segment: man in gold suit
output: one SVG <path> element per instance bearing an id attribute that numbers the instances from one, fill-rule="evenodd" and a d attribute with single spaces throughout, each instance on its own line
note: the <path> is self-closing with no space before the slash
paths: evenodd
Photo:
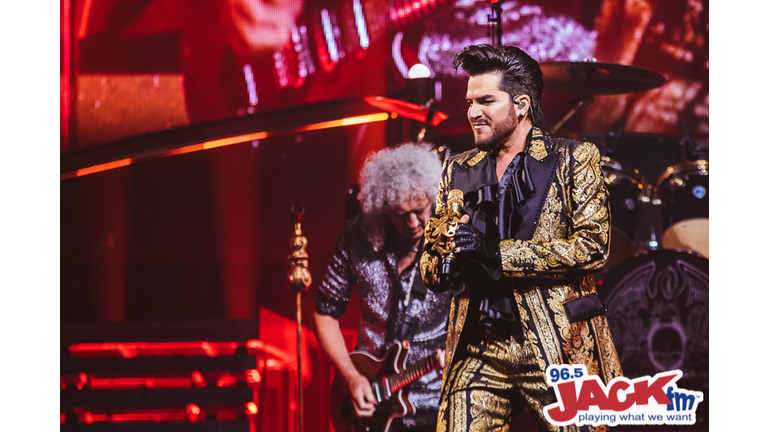
<path id="1" fill-rule="evenodd" d="M 427 243 L 420 261 L 425 284 L 438 291 L 450 289 L 453 293 L 446 348 L 446 364 L 439 408 L 438 431 L 507 431 L 518 414 L 526 407 L 541 431 L 578 430 L 574 425 L 559 427 L 548 422 L 542 409 L 557 401 L 554 389 L 547 384 L 546 366 L 561 364 L 584 364 L 588 374 L 600 376 L 605 384 L 622 373 L 602 304 L 598 298 L 590 274 L 600 270 L 608 257 L 610 218 L 607 193 L 595 144 L 547 136 L 541 129 L 543 121 L 540 103 L 544 80 L 538 63 L 517 47 L 468 46 L 457 54 L 453 63 L 469 75 L 467 87 L 468 117 L 473 129 L 476 149 L 452 156 L 445 161 L 436 203 L 436 218 L 452 207 L 449 196 L 463 196 L 460 221 L 453 237 L 455 259 L 445 255 L 445 241 L 441 245 L 426 233 Z"/>

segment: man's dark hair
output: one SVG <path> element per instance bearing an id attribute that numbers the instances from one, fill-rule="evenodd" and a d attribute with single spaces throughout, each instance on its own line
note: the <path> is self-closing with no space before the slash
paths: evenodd
<path id="1" fill-rule="evenodd" d="M 521 49 L 511 46 L 494 46 L 485 44 L 467 46 L 457 53 L 453 64 L 455 68 L 461 67 L 469 76 L 498 73 L 501 77 L 499 84 L 500 90 L 508 92 L 511 102 L 513 97 L 525 94 L 531 97 L 530 117 L 533 124 L 540 127 L 543 125 L 543 114 L 541 108 L 541 98 L 543 87 L 543 79 L 541 70 L 537 61 L 532 58 Z"/>

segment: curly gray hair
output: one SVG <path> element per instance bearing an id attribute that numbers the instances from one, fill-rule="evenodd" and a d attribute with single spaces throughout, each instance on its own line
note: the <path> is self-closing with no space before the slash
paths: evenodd
<path id="1" fill-rule="evenodd" d="M 360 175 L 361 188 L 358 198 L 363 214 L 363 230 L 376 251 L 381 249 L 389 222 L 385 213 L 387 209 L 395 207 L 407 201 L 426 198 L 434 205 L 440 179 L 442 164 L 435 150 L 428 145 L 407 142 L 392 148 L 386 148 L 368 156 Z"/>

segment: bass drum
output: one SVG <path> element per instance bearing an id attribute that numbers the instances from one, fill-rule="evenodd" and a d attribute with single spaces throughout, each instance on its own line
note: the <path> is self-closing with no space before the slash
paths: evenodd
<path id="1" fill-rule="evenodd" d="M 608 273 L 606 278 L 597 282 L 599 296 L 607 309 L 607 317 L 624 373 L 630 379 L 676 369 L 683 371 L 683 380 L 696 383 L 708 383 L 708 316 L 709 261 L 698 255 L 680 251 L 658 250 L 643 254 L 623 263 Z"/>
<path id="2" fill-rule="evenodd" d="M 709 197 L 708 162 L 703 159 L 669 167 L 658 179 L 652 204 L 660 206 L 661 210 L 661 219 L 663 234 L 661 244 L 664 249 L 691 250 L 709 259 Z"/>
<path id="3" fill-rule="evenodd" d="M 639 221 L 641 206 L 644 202 L 650 201 L 650 188 L 644 176 L 637 170 L 609 157 L 603 156 L 601 160 L 601 165 L 609 195 L 609 199 L 611 211 L 611 238 L 609 259 L 606 263 L 606 268 L 611 268 L 634 256 L 637 250 L 635 236 Z"/>

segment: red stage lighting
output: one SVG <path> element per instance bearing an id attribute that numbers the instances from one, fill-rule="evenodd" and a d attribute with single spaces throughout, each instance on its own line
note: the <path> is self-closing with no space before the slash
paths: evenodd
<path id="1" fill-rule="evenodd" d="M 258 412 L 258 406 L 253 402 L 248 402 L 246 405 L 246 413 L 250 415 L 256 415 Z"/>

